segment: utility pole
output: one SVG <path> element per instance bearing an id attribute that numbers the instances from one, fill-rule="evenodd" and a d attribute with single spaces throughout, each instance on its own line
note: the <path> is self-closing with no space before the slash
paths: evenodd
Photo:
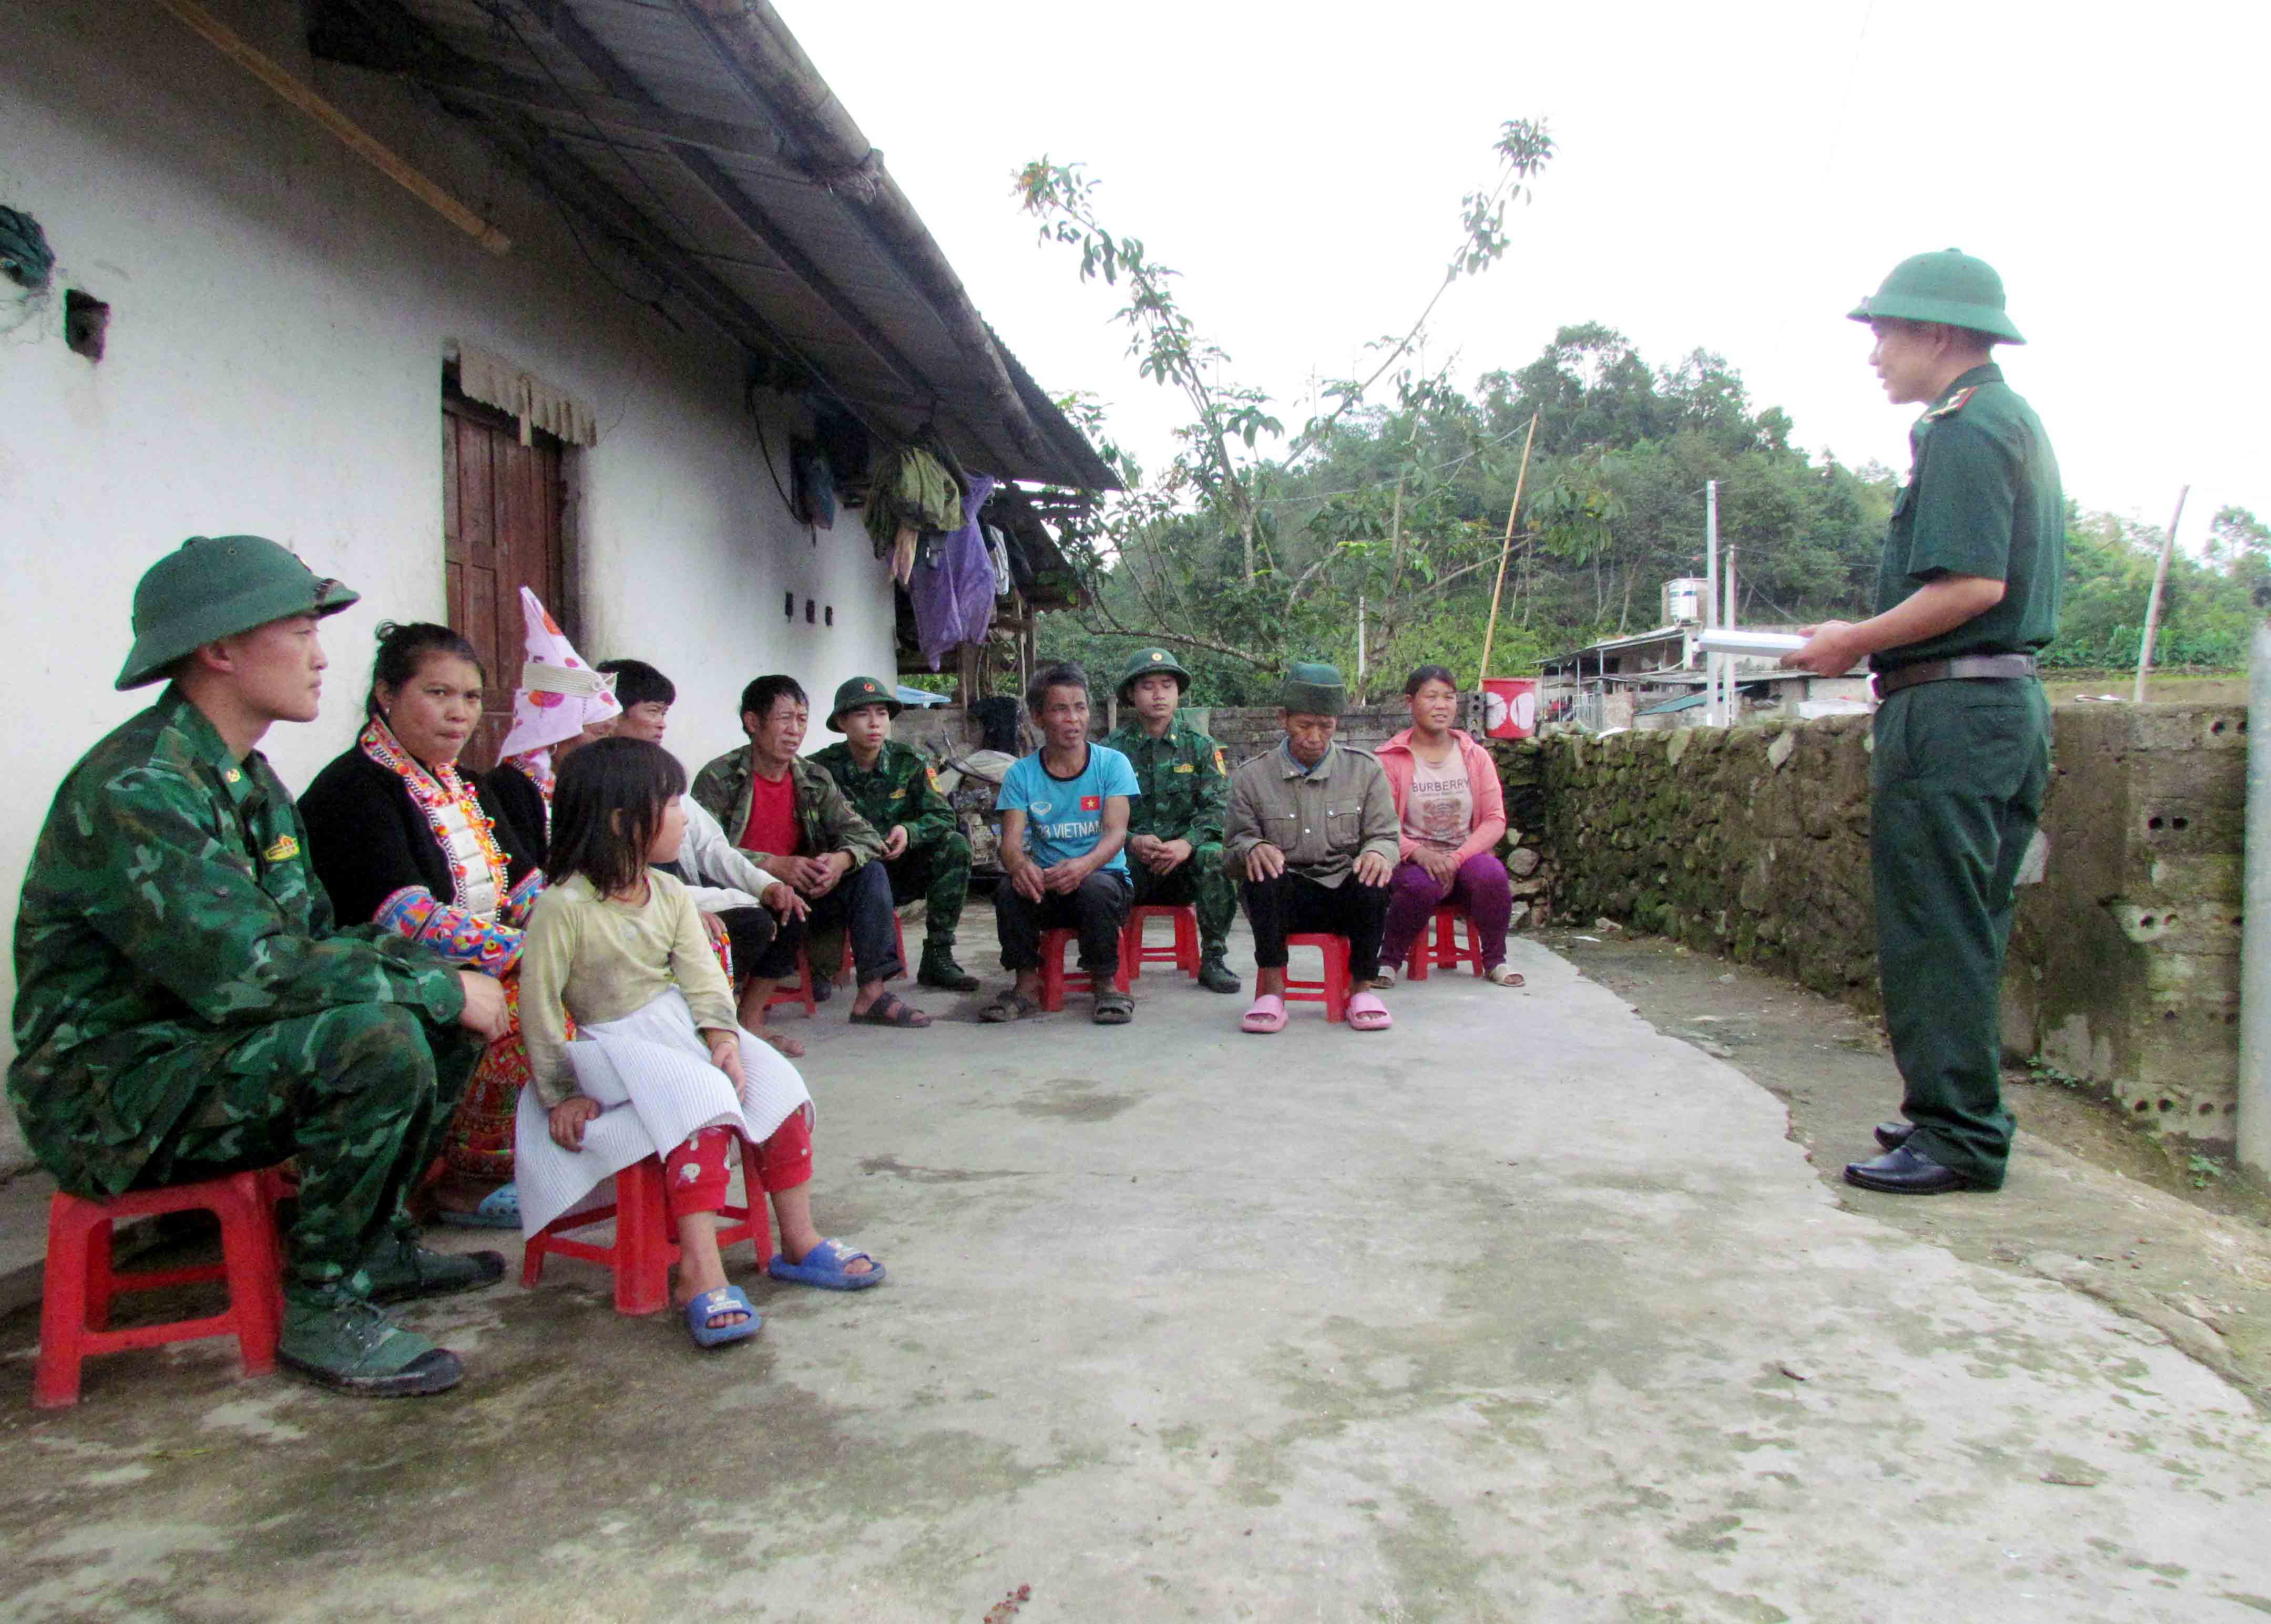
<path id="1" fill-rule="evenodd" d="M 2240 1057 L 2236 1131 L 2237 1161 L 2261 1175 L 2271 1175 L 2271 622 L 2259 620 L 2252 636 L 2244 850 L 2241 959 Z"/>
<path id="2" fill-rule="evenodd" d="M 1356 684 L 1359 705 L 1365 703 L 1367 664 L 1366 654 L 1366 596 L 1361 590 L 1359 596 L 1356 656 Z"/>
<path id="3" fill-rule="evenodd" d="M 2145 702 L 2148 676 L 2151 669 L 2164 584 L 2174 547 L 2177 530 L 2189 491 L 2188 484 L 2181 487 L 2175 509 L 2161 550 L 2153 582 L 2141 644 L 2139 663 L 2133 694 L 2133 703 Z"/>
<path id="4" fill-rule="evenodd" d="M 1737 627 L 1739 617 L 1739 597 L 1737 580 L 1737 557 L 1739 548 L 1731 542 L 1727 548 L 1724 568 L 1725 603 L 1722 626 L 1731 631 Z M 1739 723 L 1739 704 L 1736 663 L 1739 656 L 1726 656 L 1723 671 L 1724 691 L 1723 704 L 1728 725 L 1731 727 Z"/>
<path id="5" fill-rule="evenodd" d="M 1716 495 L 1716 480 L 1708 480 L 1706 486 L 1706 587 L 1703 607 L 1703 625 L 1706 632 L 1718 627 L 1720 609 Z M 1721 656 L 1716 654 L 1706 654 L 1706 725 L 1721 726 L 1719 678 Z"/>

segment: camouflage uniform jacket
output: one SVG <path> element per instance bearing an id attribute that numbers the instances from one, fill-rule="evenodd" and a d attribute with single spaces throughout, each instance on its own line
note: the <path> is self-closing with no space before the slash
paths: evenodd
<path id="1" fill-rule="evenodd" d="M 843 849 L 851 856 L 854 870 L 880 856 L 883 837 L 853 806 L 828 769 L 810 759 L 799 757 L 791 760 L 790 775 L 794 785 L 794 809 L 805 850 L 799 854 L 768 854 L 815 856 Z M 696 774 L 691 790 L 694 799 L 719 820 L 729 841 L 738 847 L 749 819 L 752 769 L 749 749 L 745 745 L 711 760 Z"/>
<path id="2" fill-rule="evenodd" d="M 817 752 L 809 760 L 828 770 L 855 810 L 882 836 L 897 825 L 906 827 L 909 849 L 923 847 L 957 831 L 956 815 L 937 785 L 935 773 L 923 754 L 909 745 L 886 739 L 873 770 L 864 772 L 855 764 L 849 743 L 838 743 Z"/>
<path id="3" fill-rule="evenodd" d="M 1195 847 L 1222 842 L 1228 796 L 1228 775 L 1222 748 L 1211 737 L 1188 726 L 1178 714 L 1163 737 L 1154 740 L 1134 720 L 1109 735 L 1103 743 L 1126 755 L 1135 771 L 1142 794 L 1131 802 L 1128 834 L 1150 834 L 1164 840 L 1184 839 Z"/>
<path id="4" fill-rule="evenodd" d="M 454 971 L 411 941 L 367 924 L 337 931 L 328 897 L 308 864 L 305 830 L 290 795 L 257 751 L 239 763 L 205 716 L 170 686 L 154 704 L 106 736 L 68 775 L 56 796 L 25 878 L 13 945 L 18 985 L 13 1026 L 19 1053 L 9 1072 L 8 1094 L 31 1149 L 67 1190 L 111 1195 L 125 1190 L 200 1094 L 205 1069 L 218 1069 L 234 1046 L 273 1023 L 353 1005 L 410 1005 L 437 1023 L 455 1020 L 465 996 Z M 157 1064 L 167 1057 L 210 1048 L 210 1066 Z"/>

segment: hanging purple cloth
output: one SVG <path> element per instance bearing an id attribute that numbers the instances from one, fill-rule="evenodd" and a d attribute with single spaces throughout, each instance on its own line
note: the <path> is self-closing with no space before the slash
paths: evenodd
<path id="1" fill-rule="evenodd" d="M 989 630 L 994 606 L 995 582 L 978 514 L 999 482 L 990 476 L 972 474 L 963 501 L 964 526 L 937 538 L 927 559 L 916 564 L 908 589 L 913 608 L 921 652 L 934 671 L 939 670 L 943 655 L 962 643 L 983 641 Z"/>

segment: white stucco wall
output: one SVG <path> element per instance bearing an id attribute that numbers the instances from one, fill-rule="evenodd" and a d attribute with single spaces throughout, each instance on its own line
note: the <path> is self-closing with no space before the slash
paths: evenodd
<path id="1" fill-rule="evenodd" d="M 18 882 L 55 784 L 79 753 L 149 698 L 110 688 L 127 648 L 132 585 L 149 564 L 190 533 L 249 531 L 272 536 L 361 591 L 363 603 L 326 626 L 333 668 L 319 723 L 273 730 L 264 748 L 289 783 L 301 784 L 350 740 L 378 619 L 443 617 L 440 378 L 444 341 L 459 337 L 503 354 L 597 408 L 599 444 L 572 454 L 585 656 L 641 656 L 665 668 L 680 686 L 670 744 L 692 768 L 739 740 L 734 699 L 748 677 L 786 669 L 820 697 L 850 674 L 892 672 L 891 590 L 853 514 L 813 541 L 783 508 L 741 404 L 740 352 L 705 327 L 681 335 L 597 276 L 519 174 L 391 80 L 310 62 L 294 5 L 262 0 L 218 4 L 229 21 L 514 238 L 509 256 L 489 256 L 159 10 L 90 0 L 0 10 L 0 201 L 39 218 L 59 259 L 48 306 L 27 312 L 0 281 L 0 633 L 15 678 L 0 814 L 0 916 L 12 928 Z M 93 365 L 63 347 L 64 287 L 80 287 L 113 305 L 108 357 Z M 806 595 L 836 609 L 834 627 L 803 624 Z M 785 480 L 786 423 L 773 420 L 767 434 Z M 800 612 L 785 621 L 781 596 L 793 588 Z M 0 1005 L 12 999 L 12 977 L 0 970 Z"/>

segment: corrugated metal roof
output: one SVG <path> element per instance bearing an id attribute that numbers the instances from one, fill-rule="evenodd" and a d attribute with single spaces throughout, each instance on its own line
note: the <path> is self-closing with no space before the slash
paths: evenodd
<path id="1" fill-rule="evenodd" d="M 1106 465 L 985 325 L 911 208 L 764 0 L 312 0 L 309 44 L 320 56 L 409 77 L 503 147 L 547 191 L 666 284 L 669 293 L 763 358 L 772 378 L 838 399 L 890 440 L 905 441 L 927 424 L 970 470 L 1092 490 L 1117 486 Z"/>

